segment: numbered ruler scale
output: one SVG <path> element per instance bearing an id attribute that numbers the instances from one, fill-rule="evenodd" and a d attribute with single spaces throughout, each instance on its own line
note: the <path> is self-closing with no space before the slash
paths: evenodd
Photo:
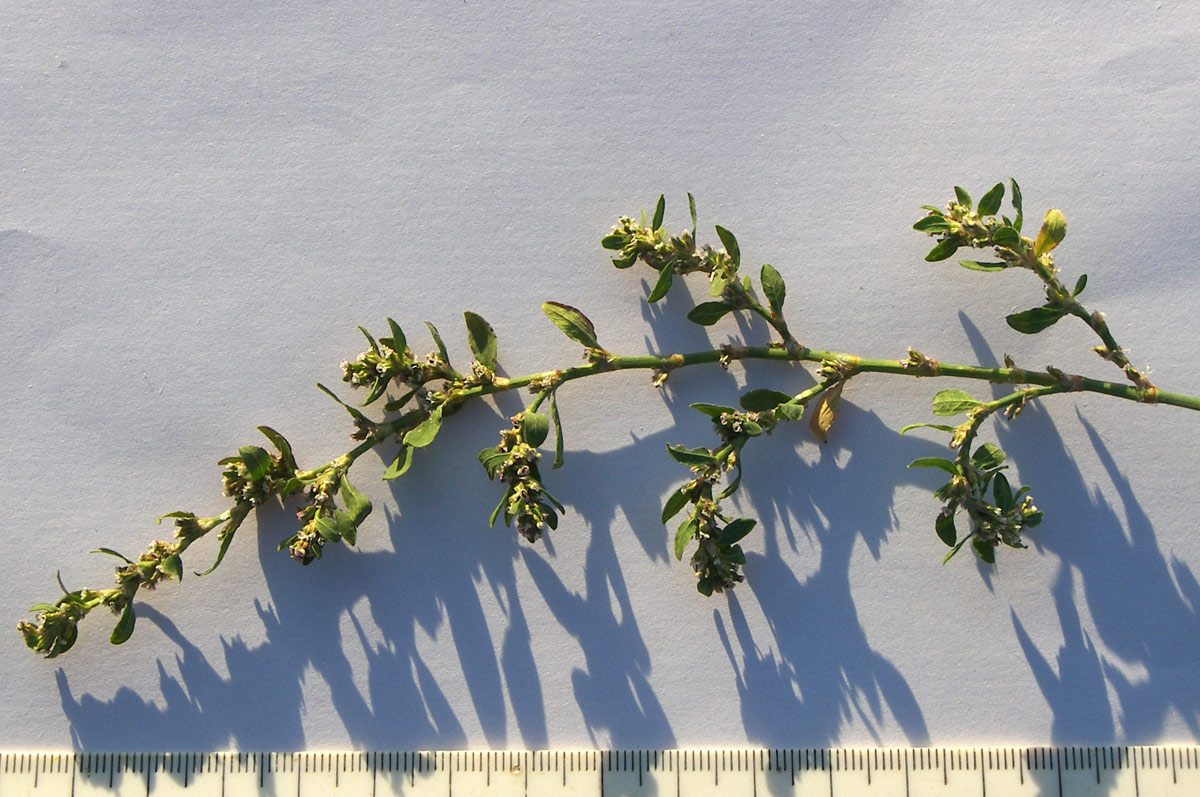
<path id="1" fill-rule="evenodd" d="M 922 795 L 965 797 L 1153 797 L 1160 795 L 1200 796 L 1200 747 L 1118 747 L 994 748 L 945 749 L 588 751 L 371 753 L 201 753 L 179 754 L 143 753 L 0 753 L 0 797 L 118 795 L 125 797 L 247 797 L 254 796 L 411 795 L 415 797 L 546 797 L 565 794 L 577 797 L 744 797 L 918 797 Z"/>

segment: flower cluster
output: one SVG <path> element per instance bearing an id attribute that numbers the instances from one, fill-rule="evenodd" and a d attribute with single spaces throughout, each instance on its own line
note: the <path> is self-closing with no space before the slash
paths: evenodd
<path id="1" fill-rule="evenodd" d="M 540 453 L 536 450 L 548 433 L 548 422 L 544 415 L 526 411 L 512 417 L 512 428 L 501 430 L 499 445 L 481 451 L 478 458 L 491 479 L 497 479 L 509 487 L 493 513 L 490 521 L 492 525 L 502 512 L 506 525 L 511 525 L 515 519 L 517 531 L 529 542 L 537 542 L 545 528 L 556 529 L 558 522 L 558 514 L 565 511 L 561 504 L 544 489 L 538 467 Z"/>
<path id="2" fill-rule="evenodd" d="M 678 276 L 698 271 L 708 274 L 711 282 L 724 285 L 735 280 L 738 265 L 734 257 L 723 249 L 718 249 L 706 244 L 698 247 L 692 231 L 684 231 L 677 235 L 668 235 L 664 229 L 648 227 L 629 217 L 621 217 L 608 236 L 601 241 L 605 248 L 621 252 L 612 262 L 619 268 L 631 267 L 639 259 L 659 272 L 666 268 Z"/>

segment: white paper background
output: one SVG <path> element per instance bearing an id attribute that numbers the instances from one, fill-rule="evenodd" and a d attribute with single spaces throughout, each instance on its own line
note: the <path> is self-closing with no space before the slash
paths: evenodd
<path id="1" fill-rule="evenodd" d="M 1008 330 L 1002 316 L 1040 301 L 1030 274 L 985 275 L 921 261 L 930 241 L 910 231 L 919 204 L 944 202 L 957 182 L 977 194 L 1009 175 L 1021 180 L 1030 214 L 1062 207 L 1071 232 L 1056 256 L 1066 275 L 1090 274 L 1086 304 L 1108 311 L 1117 336 L 1163 388 L 1200 394 L 1197 357 L 1200 11 L 1191 3 L 844 3 L 358 4 L 207 2 L 4 3 L 0 48 L 0 270 L 3 497 L 7 623 L 55 593 L 54 570 L 73 588 L 106 584 L 111 562 L 86 552 L 102 544 L 133 554 L 159 533 L 151 518 L 176 508 L 216 514 L 223 506 L 216 463 L 269 424 L 286 433 L 308 465 L 345 451 L 346 415 L 312 386 L 338 382 L 337 362 L 363 348 L 354 326 L 396 317 L 423 350 L 422 319 L 435 321 L 463 361 L 462 309 L 490 319 L 509 375 L 575 362 L 580 354 L 540 314 L 544 298 L 583 307 L 609 349 L 624 353 L 702 349 L 706 333 L 681 318 L 700 294 L 676 287 L 661 307 L 645 307 L 646 271 L 615 271 L 597 242 L 615 219 L 667 195 L 669 226 L 687 227 L 685 191 L 697 196 L 703 240 L 716 222 L 737 232 L 749 269 L 769 259 L 787 278 L 792 327 L 809 345 L 898 358 L 910 344 L 943 361 L 1046 363 L 1115 379 L 1083 325 L 1064 323 L 1033 339 Z M 938 475 L 903 468 L 941 446 L 894 430 L 925 419 L 937 383 L 864 376 L 852 382 L 840 424 L 824 448 L 792 428 L 750 447 L 740 509 L 760 519 L 743 585 L 732 597 L 700 598 L 657 519 L 662 500 L 684 475 L 663 453 L 665 442 L 705 443 L 709 426 L 687 403 L 734 400 L 741 384 L 800 389 L 809 377 L 762 366 L 676 373 L 662 395 L 640 373 L 590 380 L 561 391 L 568 464 L 547 479 L 571 513 L 546 546 L 528 547 L 485 521 L 499 494 L 474 459 L 518 405 L 514 396 L 460 413 L 402 481 L 383 484 L 375 457 L 355 468 L 377 508 L 354 551 L 338 549 L 304 570 L 273 549 L 293 528 L 288 512 L 270 508 L 244 529 L 218 572 L 144 596 L 133 640 L 113 649 L 105 616 L 86 621 L 76 650 L 50 663 L 28 654 L 15 631 L 1 635 L 0 748 L 233 749 L 1156 742 L 1200 737 L 1200 544 L 1196 537 L 1196 415 L 1090 397 L 1060 397 L 992 430 L 1048 515 L 1029 552 L 1004 551 L 994 571 L 962 557 L 943 568 L 932 524 Z M 723 323 L 710 338 L 765 337 L 763 325 Z M 205 568 L 214 546 L 202 545 L 186 565 Z"/>

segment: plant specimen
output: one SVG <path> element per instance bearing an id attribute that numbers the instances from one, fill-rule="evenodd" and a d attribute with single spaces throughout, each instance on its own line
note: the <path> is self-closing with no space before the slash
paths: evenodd
<path id="1" fill-rule="evenodd" d="M 553 428 L 553 470 L 563 465 L 563 432 L 557 405 L 559 389 L 572 381 L 630 369 L 648 370 L 656 388 L 676 369 L 749 360 L 815 364 L 815 385 L 794 395 L 763 388 L 746 391 L 736 407 L 701 403 L 690 406 L 712 419 L 717 441 L 707 446 L 668 445 L 667 454 L 687 470 L 683 483 L 667 498 L 660 520 L 665 524 L 682 515 L 673 540 L 677 559 L 689 551 L 698 591 L 709 596 L 743 581 L 741 540 L 755 528 L 754 518 L 729 516 L 721 504 L 740 488 L 743 450 L 753 439 L 805 418 L 814 437 L 823 442 L 833 427 L 846 386 L 859 373 L 880 373 L 904 377 L 972 379 L 1015 386 L 1010 394 L 985 402 L 958 388 L 940 390 L 932 399 L 932 414 L 958 422 L 909 424 L 899 432 L 921 429 L 949 435 L 950 456 L 917 458 L 909 467 L 941 469 L 948 480 L 933 493 L 943 504 L 934 521 L 935 534 L 948 546 L 947 561 L 966 545 L 984 562 L 993 563 L 998 547 L 1024 548 L 1023 533 L 1043 520 L 1026 486 L 1013 486 L 1004 472 L 1006 456 L 994 443 L 976 441 L 983 422 L 998 411 L 1011 420 L 1030 402 L 1063 392 L 1092 392 L 1133 401 L 1200 409 L 1200 398 L 1159 390 L 1131 363 L 1100 312 L 1087 311 L 1079 299 L 1087 284 L 1086 274 L 1067 288 L 1050 254 L 1065 239 L 1066 221 L 1060 210 L 1048 210 L 1034 238 L 1021 236 L 1024 218 L 1021 192 L 1015 181 L 1009 183 L 1012 216 L 1000 214 L 1006 186 L 998 182 L 975 203 L 961 187 L 944 207 L 928 206 L 913 228 L 938 240 L 925 260 L 943 262 L 963 248 L 990 251 L 993 261 L 959 260 L 961 266 L 982 272 L 1027 269 L 1042 282 L 1045 304 L 1007 316 L 1008 325 L 1020 333 L 1035 334 L 1071 315 L 1089 326 L 1101 340 L 1093 351 L 1122 371 L 1124 382 L 1107 381 L 1064 372 L 1052 366 L 1040 371 L 1020 369 L 1006 356 L 1004 368 L 941 363 L 911 348 L 902 359 L 873 359 L 807 346 L 791 332 L 783 314 L 787 291 L 781 273 L 763 264 L 756 284 L 742 272 L 740 250 L 734 234 L 717 225 L 720 247 L 697 244 L 695 202 L 688 195 L 692 228 L 671 236 L 663 227 L 665 200 L 660 197 L 650 220 L 622 217 L 602 242 L 621 270 L 641 262 L 657 272 L 647 302 L 662 300 L 677 279 L 699 272 L 709 283 L 709 299 L 689 311 L 688 320 L 709 327 L 731 314 L 746 313 L 762 317 L 778 337 L 755 346 L 729 344 L 690 353 L 622 355 L 605 350 L 591 321 L 578 308 L 549 301 L 541 306 L 549 321 L 583 349 L 585 363 L 509 378 L 497 375 L 497 338 L 490 324 L 473 311 L 464 313 L 471 362 L 463 372 L 454 367 L 438 330 L 426 321 L 434 349 L 424 356 L 415 355 L 401 326 L 389 318 L 387 333 L 377 338 L 362 328 L 369 348 L 342 366 L 344 382 L 365 394 L 361 405 L 383 407 L 378 421 L 319 384 L 350 415 L 357 445 L 343 455 L 311 469 L 301 468 L 286 437 L 266 426 L 258 427 L 271 448 L 248 444 L 220 463 L 228 509 L 207 518 L 183 510 L 166 514 L 176 527 L 172 541 L 155 541 L 136 560 L 104 547 L 97 551 L 119 558 L 114 587 L 63 591 L 57 602 L 35 605 L 36 621 L 18 623 L 29 648 L 53 658 L 76 643 L 78 621 L 101 605 L 119 616 L 110 641 L 120 645 L 134 631 L 136 591 L 183 578 L 182 555 L 197 541 L 215 531 L 217 551 L 208 575 L 222 562 L 238 530 L 254 508 L 275 498 L 297 506 L 298 530 L 278 545 L 303 566 L 319 559 L 326 544 L 354 543 L 372 505 L 351 483 L 348 473 L 359 458 L 382 442 L 396 439 L 400 448 L 382 478 L 400 478 L 464 403 L 507 391 L 527 389 L 533 398 L 478 458 L 487 476 L 503 486 L 489 523 L 502 519 L 531 543 L 557 527 L 564 509 L 546 488 L 541 463 Z"/>

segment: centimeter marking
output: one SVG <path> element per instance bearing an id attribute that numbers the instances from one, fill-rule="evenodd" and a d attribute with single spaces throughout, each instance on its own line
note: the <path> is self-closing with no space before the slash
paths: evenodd
<path id="1" fill-rule="evenodd" d="M 0 797 L 119 795 L 123 797 L 253 797 L 320 797 L 342 795 L 437 797 L 551 797 L 718 797 L 926 797 L 1159 797 L 1200 795 L 1200 746 L 1019 748 L 1013 747 L 850 749 L 547 751 L 474 752 L 214 753 L 0 753 Z"/>

